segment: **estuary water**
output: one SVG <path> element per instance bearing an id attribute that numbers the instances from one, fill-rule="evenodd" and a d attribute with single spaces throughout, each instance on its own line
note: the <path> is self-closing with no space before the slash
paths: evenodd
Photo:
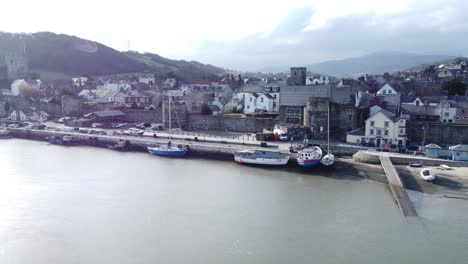
<path id="1" fill-rule="evenodd" d="M 0 264 L 48 264 L 81 263 L 111 264 L 160 263 L 256 263 L 468 263 L 468 201 L 442 198 L 414 192 L 409 193 L 420 215 L 418 219 L 405 219 L 401 214 L 386 185 L 361 179 L 315 176 L 310 173 L 291 172 L 285 169 L 268 169 L 237 165 L 233 162 L 196 159 L 170 159 L 142 153 L 122 153 L 90 147 L 65 147 L 27 140 L 12 139 L 0 141 Z"/>

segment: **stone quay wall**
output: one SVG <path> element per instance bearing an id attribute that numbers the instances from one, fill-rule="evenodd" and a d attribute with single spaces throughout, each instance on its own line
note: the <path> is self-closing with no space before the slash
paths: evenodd
<path id="1" fill-rule="evenodd" d="M 209 130 L 228 131 L 233 132 L 254 133 L 261 132 L 265 129 L 272 130 L 274 126 L 277 122 L 277 119 L 267 118 L 256 118 L 248 117 L 244 118 L 236 116 L 208 115 L 189 115 L 188 122 L 188 129 L 193 130 Z"/>

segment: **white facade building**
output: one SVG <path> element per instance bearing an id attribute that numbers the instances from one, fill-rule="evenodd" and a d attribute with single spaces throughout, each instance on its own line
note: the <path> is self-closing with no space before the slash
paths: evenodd
<path id="1" fill-rule="evenodd" d="M 452 123 L 454 122 L 457 110 L 456 108 L 452 107 L 452 105 L 448 102 L 441 102 L 439 106 L 439 109 L 440 121 L 444 123 Z"/>
<path id="2" fill-rule="evenodd" d="M 355 133 L 348 133 L 347 140 L 348 143 L 369 143 L 374 146 L 381 147 L 385 144 L 390 144 L 398 147 L 399 148 L 405 148 L 407 143 L 406 128 L 406 120 L 402 118 L 395 118 L 393 114 L 383 109 L 368 118 L 365 123 L 364 131 L 357 133 L 360 131 L 351 131 Z"/>
<path id="3" fill-rule="evenodd" d="M 27 82 L 23 79 L 16 79 L 11 85 L 11 92 L 13 96 L 19 96 L 20 94 L 20 90 L 24 88 L 28 88 L 29 86 Z"/>

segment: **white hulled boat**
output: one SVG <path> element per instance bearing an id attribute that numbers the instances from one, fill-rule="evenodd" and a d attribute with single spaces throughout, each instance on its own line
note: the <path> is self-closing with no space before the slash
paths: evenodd
<path id="1" fill-rule="evenodd" d="M 271 165 L 286 165 L 289 160 L 289 155 L 274 151 L 256 150 L 244 150 L 242 151 L 236 152 L 234 158 L 237 163 L 241 164 L 245 163 L 248 164 Z"/>

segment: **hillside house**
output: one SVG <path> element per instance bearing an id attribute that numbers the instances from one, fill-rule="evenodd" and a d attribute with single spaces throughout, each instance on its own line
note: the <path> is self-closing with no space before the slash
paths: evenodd
<path id="1" fill-rule="evenodd" d="M 398 111 L 401 103 L 401 97 L 399 93 L 390 85 L 387 83 L 379 89 L 376 94 L 379 99 L 381 104 L 383 108 L 396 112 Z"/>
<path id="2" fill-rule="evenodd" d="M 243 112 L 246 114 L 250 114 L 256 112 L 279 112 L 279 94 L 281 87 L 281 83 L 273 83 L 262 81 L 250 81 L 242 87 L 238 93 L 233 96 L 233 99 L 236 99 L 242 102 L 243 108 Z"/>

